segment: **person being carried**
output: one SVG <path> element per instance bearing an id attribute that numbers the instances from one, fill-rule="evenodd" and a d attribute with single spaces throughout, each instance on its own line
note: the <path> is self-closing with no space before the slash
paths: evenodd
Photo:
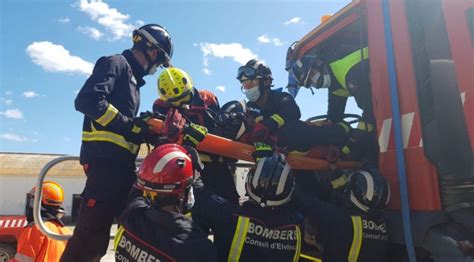
<path id="1" fill-rule="evenodd" d="M 209 91 L 203 90 L 197 90 L 193 85 L 191 77 L 184 71 L 178 68 L 170 68 L 164 70 L 160 75 L 158 79 L 158 92 L 160 97 L 154 102 L 153 111 L 166 116 L 166 123 L 164 132 L 167 137 L 166 142 L 176 142 L 182 130 L 182 125 L 187 121 L 187 126 L 183 140 L 183 144 L 192 146 L 196 146 L 204 137 L 208 133 L 215 133 L 216 123 L 214 117 L 220 109 L 217 97 Z M 237 203 L 240 197 L 236 189 L 233 177 L 235 173 L 235 160 L 202 152 L 199 152 L 201 159 L 205 166 L 202 175 L 204 181 L 210 189 L 231 201 Z"/>
<path id="2" fill-rule="evenodd" d="M 144 160 L 140 168 L 137 180 L 129 196 L 129 201 L 127 207 L 120 217 L 120 226 L 117 232 L 114 243 L 116 261 L 216 261 L 216 250 L 204 231 L 196 225 L 189 216 L 182 214 L 192 207 L 193 202 L 192 184 L 195 170 L 193 166 L 200 165 L 195 149 L 189 147 L 185 148 L 176 144 L 163 144 L 154 149 Z M 132 250 L 141 250 L 136 253 Z"/>
<path id="3" fill-rule="evenodd" d="M 59 261 L 66 245 L 66 241 L 60 241 L 52 239 L 46 236 L 39 230 L 34 221 L 33 214 L 33 205 L 36 188 L 34 187 L 28 192 L 27 196 L 26 217 L 28 224 L 22 232 L 18 239 L 17 248 L 17 252 L 13 261 L 17 262 L 26 261 Z M 61 220 L 65 212 L 61 206 L 64 200 L 64 191 L 60 184 L 52 181 L 44 181 L 42 186 L 41 211 L 41 218 L 44 222 L 45 226 L 53 233 L 63 235 L 73 234 L 64 224 Z"/>

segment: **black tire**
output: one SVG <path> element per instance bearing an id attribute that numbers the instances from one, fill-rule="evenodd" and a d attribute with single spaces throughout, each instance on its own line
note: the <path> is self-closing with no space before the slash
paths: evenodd
<path id="1" fill-rule="evenodd" d="M 6 262 L 13 258 L 16 252 L 15 248 L 13 246 L 6 244 L 0 243 L 0 262 Z"/>

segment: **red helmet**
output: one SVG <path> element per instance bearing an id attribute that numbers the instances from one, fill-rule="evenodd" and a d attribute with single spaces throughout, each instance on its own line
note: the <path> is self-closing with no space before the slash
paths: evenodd
<path id="1" fill-rule="evenodd" d="M 187 153 L 186 149 L 179 145 L 175 144 L 164 144 L 153 150 L 143 161 L 140 167 L 138 178 L 135 186 L 141 190 L 155 192 L 159 195 L 174 195 L 179 198 L 181 198 L 185 195 L 186 189 L 190 187 L 193 179 L 193 169 L 191 156 Z"/>

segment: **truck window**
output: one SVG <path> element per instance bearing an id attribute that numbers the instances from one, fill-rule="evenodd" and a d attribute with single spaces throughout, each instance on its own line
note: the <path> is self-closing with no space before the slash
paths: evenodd
<path id="1" fill-rule="evenodd" d="M 474 6 L 466 11 L 466 16 L 467 22 L 471 37 L 472 44 L 474 45 Z"/>

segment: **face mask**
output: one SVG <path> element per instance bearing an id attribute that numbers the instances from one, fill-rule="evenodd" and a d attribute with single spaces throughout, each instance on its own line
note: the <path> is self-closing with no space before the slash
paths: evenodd
<path id="1" fill-rule="evenodd" d="M 328 88 L 331 84 L 331 82 L 330 75 L 328 74 L 321 75 L 318 71 L 310 80 L 310 81 L 309 85 L 314 87 L 318 89 L 323 88 Z M 322 78 L 322 79 L 319 78 L 323 77 Z"/>
<path id="2" fill-rule="evenodd" d="M 254 102 L 258 100 L 259 99 L 261 94 L 260 93 L 259 86 L 256 86 L 249 89 L 244 89 L 244 93 L 247 98 L 250 102 Z"/>

